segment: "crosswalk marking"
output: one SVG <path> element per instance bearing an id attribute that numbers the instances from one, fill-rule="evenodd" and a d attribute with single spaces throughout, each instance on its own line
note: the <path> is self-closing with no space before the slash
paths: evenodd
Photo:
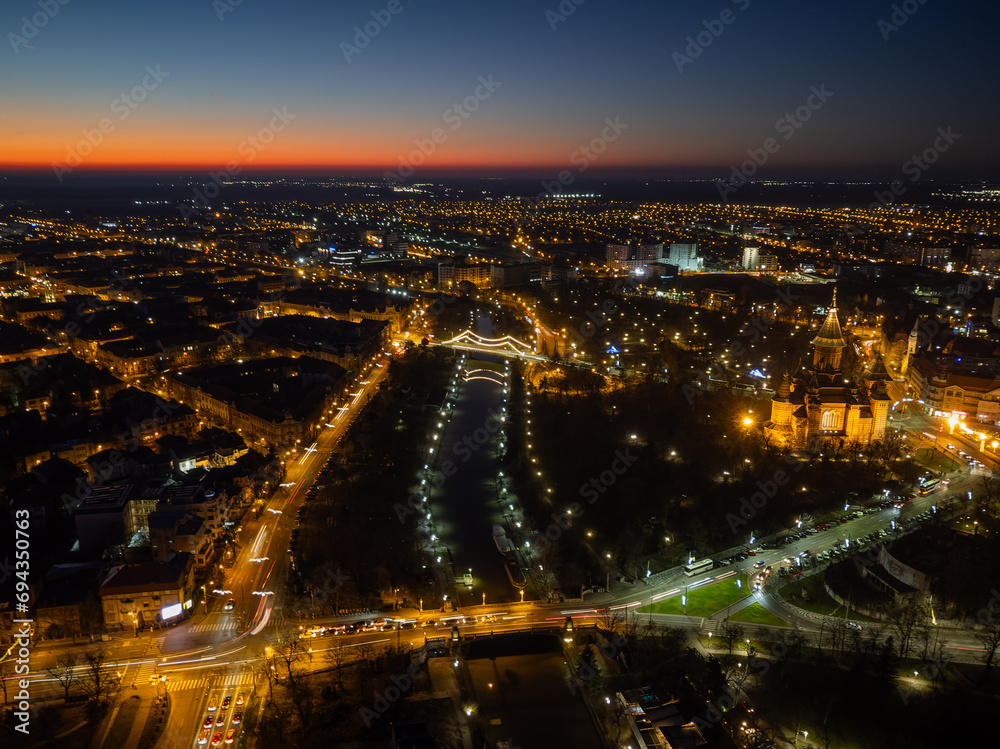
<path id="1" fill-rule="evenodd" d="M 194 678 L 173 680 L 168 678 L 167 685 L 167 689 L 171 691 L 181 691 L 206 687 L 208 683 L 207 677 Z M 226 687 L 234 687 L 252 684 L 253 680 L 252 674 L 245 673 L 243 674 L 232 674 L 224 676 L 216 680 L 212 684 L 213 688 Z"/>
<path id="2" fill-rule="evenodd" d="M 168 678 L 166 685 L 166 689 L 169 691 L 182 691 L 196 689 L 207 685 L 207 678 L 193 679 L 189 679 L 181 681 L 172 681 Z"/>
<path id="3" fill-rule="evenodd" d="M 227 629 L 231 629 L 235 626 L 229 622 L 217 622 L 219 623 L 201 624 L 191 626 L 191 632 L 219 631 Z"/>

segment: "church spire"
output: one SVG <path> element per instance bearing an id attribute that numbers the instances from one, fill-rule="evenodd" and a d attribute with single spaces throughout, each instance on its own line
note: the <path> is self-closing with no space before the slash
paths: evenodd
<path id="1" fill-rule="evenodd" d="M 791 386 L 791 380 L 787 371 L 785 371 L 775 395 L 772 399 L 773 401 L 782 402 L 790 402 Z"/>
<path id="2" fill-rule="evenodd" d="M 812 342 L 814 346 L 830 349 L 840 349 L 845 348 L 847 344 L 843 337 L 837 313 L 836 300 L 836 286 L 833 292 L 833 299 L 831 305 L 828 309 L 827 316 L 817 336 Z"/>

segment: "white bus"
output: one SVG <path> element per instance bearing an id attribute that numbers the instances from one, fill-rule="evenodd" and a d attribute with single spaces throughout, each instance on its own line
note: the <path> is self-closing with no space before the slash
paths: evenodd
<path id="1" fill-rule="evenodd" d="M 924 483 L 919 489 L 919 494 L 922 496 L 926 496 L 938 490 L 941 486 L 941 481 L 937 479 L 933 479 Z"/>
<path id="2" fill-rule="evenodd" d="M 692 576 L 713 569 L 714 565 L 714 562 L 710 557 L 702 560 L 694 562 L 684 565 L 683 569 L 686 576 Z"/>

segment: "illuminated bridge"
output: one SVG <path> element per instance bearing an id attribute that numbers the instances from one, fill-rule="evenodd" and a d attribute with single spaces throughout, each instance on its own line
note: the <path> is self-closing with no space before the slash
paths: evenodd
<path id="1" fill-rule="evenodd" d="M 451 339 L 433 343 L 432 345 L 448 346 L 459 349 L 498 355 L 541 360 L 545 357 L 535 355 L 531 346 L 509 335 L 499 338 L 485 338 L 474 333 L 470 330 L 466 330 Z"/>

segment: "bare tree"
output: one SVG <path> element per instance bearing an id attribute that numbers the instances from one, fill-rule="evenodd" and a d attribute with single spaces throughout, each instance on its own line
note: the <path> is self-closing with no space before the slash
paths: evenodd
<path id="1" fill-rule="evenodd" d="M 337 685 L 342 691 L 343 687 L 342 670 L 344 665 L 348 662 L 349 656 L 349 651 L 343 646 L 338 646 L 327 651 L 326 660 L 336 669 Z"/>
<path id="2" fill-rule="evenodd" d="M 726 647 L 728 655 L 732 655 L 735 644 L 744 639 L 744 630 L 741 625 L 728 622 L 724 622 L 720 627 L 717 634 Z"/>
<path id="3" fill-rule="evenodd" d="M 78 661 L 76 653 L 70 652 L 64 657 L 57 660 L 55 665 L 46 669 L 48 673 L 54 677 L 62 687 L 64 691 L 64 700 L 68 701 L 70 690 L 72 685 L 77 679 L 75 672 Z"/>
<path id="4" fill-rule="evenodd" d="M 623 633 L 627 640 L 632 641 L 636 638 L 640 617 L 636 609 L 625 609 L 622 624 Z"/>
<path id="5" fill-rule="evenodd" d="M 975 635 L 978 641 L 982 644 L 984 651 L 981 656 L 985 669 L 983 679 L 984 683 L 989 677 L 997 649 L 1000 648 L 1000 617 L 990 617 L 988 621 L 979 625 L 975 631 Z"/>
<path id="6" fill-rule="evenodd" d="M 364 664 L 366 668 L 370 667 L 375 655 L 375 647 L 370 643 L 365 642 L 358 645 L 357 648 L 358 659 Z"/>
<path id="7" fill-rule="evenodd" d="M 92 703 L 99 704 L 106 704 L 121 687 L 121 674 L 118 670 L 117 663 L 110 662 L 102 649 L 97 651 L 89 652 L 84 655 L 83 671 L 79 680 L 81 687 Z"/>
<path id="8" fill-rule="evenodd" d="M 614 634 L 624 622 L 624 609 L 614 609 L 607 607 L 598 611 L 598 620 L 604 630 L 609 636 Z"/>
<path id="9" fill-rule="evenodd" d="M 750 659 L 748 658 L 729 664 L 725 671 L 726 679 L 736 695 L 742 690 L 751 673 Z"/>
<path id="10" fill-rule="evenodd" d="M 981 491 L 974 493 L 974 508 L 977 510 L 983 510 L 992 511 L 1000 498 L 1000 480 L 993 471 L 986 471 L 981 476 L 978 485 Z"/>
<path id="11" fill-rule="evenodd" d="M 274 660 L 283 667 L 284 677 L 294 696 L 299 685 L 298 679 L 299 673 L 298 666 L 305 654 L 305 647 L 296 630 L 289 629 L 283 632 L 279 631 L 275 647 L 275 655 Z"/>
<path id="12" fill-rule="evenodd" d="M 848 628 L 845 620 L 838 618 L 829 622 L 829 628 L 831 648 L 834 652 L 843 653 L 847 639 Z"/>
<path id="13" fill-rule="evenodd" d="M 268 704 L 273 704 L 273 692 L 274 682 L 276 678 L 276 668 L 274 655 L 270 653 L 264 657 L 263 666 L 263 674 L 267 681 L 268 685 Z"/>
<path id="14" fill-rule="evenodd" d="M 889 609 L 887 619 L 889 628 L 895 637 L 899 656 L 906 658 L 914 644 L 918 628 L 924 625 L 927 619 L 927 605 L 920 597 L 913 595 L 902 602 L 893 606 Z"/>

